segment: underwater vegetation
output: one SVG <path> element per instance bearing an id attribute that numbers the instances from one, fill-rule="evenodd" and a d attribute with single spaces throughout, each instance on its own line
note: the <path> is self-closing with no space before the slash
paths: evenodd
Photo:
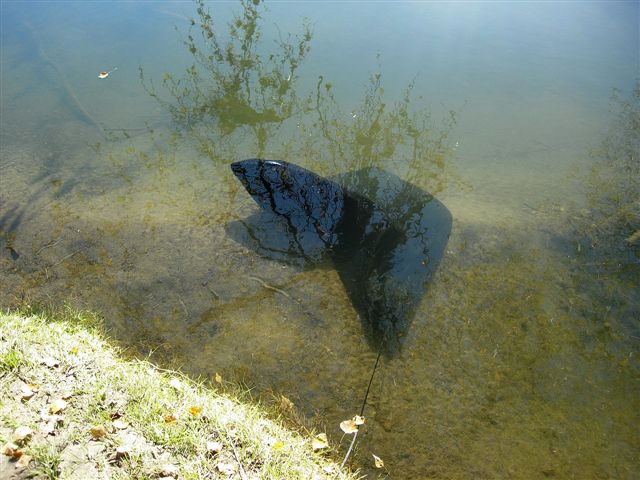
<path id="1" fill-rule="evenodd" d="M 613 345 L 625 345 L 620 352 L 616 347 L 612 353 L 619 355 L 630 348 L 637 352 L 640 339 L 640 300 L 638 293 L 640 286 L 640 81 L 637 80 L 630 98 L 622 98 L 619 91 L 614 91 L 612 101 L 615 117 L 607 134 L 598 147 L 592 150 L 593 166 L 585 179 L 587 200 L 587 206 L 569 217 L 569 242 L 575 253 L 573 266 L 577 271 L 577 278 L 590 280 L 579 282 L 575 289 L 580 292 L 579 299 L 571 307 L 580 309 L 585 316 L 592 317 L 602 334 L 614 340 Z M 602 304 L 607 307 L 601 316 L 593 313 L 602 310 Z M 628 358 L 632 363 L 637 364 L 637 360 Z"/>
<path id="2" fill-rule="evenodd" d="M 599 146 L 591 152 L 595 162 L 587 179 L 589 210 L 591 222 L 581 231 L 596 256 L 607 257 L 606 265 L 610 271 L 625 272 L 638 279 L 640 264 L 640 80 L 637 80 L 630 99 L 623 99 L 619 91 L 614 91 L 612 98 L 617 111 L 615 119 L 607 135 Z"/>

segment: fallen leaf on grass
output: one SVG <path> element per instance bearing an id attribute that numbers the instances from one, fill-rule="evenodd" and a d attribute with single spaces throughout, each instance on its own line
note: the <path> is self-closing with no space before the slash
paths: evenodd
<path id="1" fill-rule="evenodd" d="M 38 392 L 39 388 L 40 387 L 36 384 L 22 384 L 20 388 L 21 398 L 26 401 L 30 399 Z"/>
<path id="2" fill-rule="evenodd" d="M 126 429 L 128 426 L 129 425 L 125 422 L 117 419 L 112 422 L 112 425 L 115 429 L 120 430 Z"/>
<path id="3" fill-rule="evenodd" d="M 228 475 L 231 475 L 235 473 L 235 470 L 234 465 L 221 462 L 216 465 L 217 470 L 221 473 Z"/>
<path id="4" fill-rule="evenodd" d="M 115 459 L 118 460 L 125 458 L 127 458 L 131 452 L 131 447 L 128 445 L 123 445 L 116 448 L 116 452 Z"/>
<path id="5" fill-rule="evenodd" d="M 41 417 L 45 424 L 40 427 L 40 431 L 46 435 L 50 435 L 54 434 L 55 428 L 56 430 L 57 425 L 63 421 L 63 417 L 59 415 L 52 415 L 42 414 Z"/>
<path id="6" fill-rule="evenodd" d="M 23 453 L 16 444 L 12 443 L 8 443 L 4 445 L 3 446 L 1 450 L 1 451 L 3 455 L 8 456 L 15 460 L 19 459 L 23 454 Z"/>
<path id="7" fill-rule="evenodd" d="M 321 433 L 317 435 L 316 435 L 312 441 L 312 446 L 313 450 L 318 450 L 328 448 L 328 441 L 326 433 Z"/>
<path id="8" fill-rule="evenodd" d="M 191 406 L 189 409 L 189 413 L 193 416 L 195 416 L 199 414 L 201 412 L 202 408 L 198 406 Z"/>
<path id="9" fill-rule="evenodd" d="M 67 400 L 71 398 L 73 396 L 73 392 L 69 391 L 71 390 L 66 390 L 61 393 L 61 397 L 63 400 Z"/>
<path id="10" fill-rule="evenodd" d="M 374 464 L 376 468 L 382 468 L 384 467 L 384 463 L 382 459 L 376 455 L 374 454 L 372 454 L 374 460 Z"/>
<path id="11" fill-rule="evenodd" d="M 93 439 L 98 439 L 103 437 L 107 435 L 107 431 L 105 427 L 102 425 L 98 425 L 91 427 L 89 431 Z"/>
<path id="12" fill-rule="evenodd" d="M 51 356 L 47 356 L 42 359 L 42 363 L 44 363 L 47 367 L 52 368 L 59 366 L 59 361 Z"/>
<path id="13" fill-rule="evenodd" d="M 208 453 L 214 455 L 219 453 L 222 449 L 222 444 L 221 442 L 213 441 L 208 441 L 206 444 L 206 448 Z"/>
<path id="14" fill-rule="evenodd" d="M 20 456 L 15 465 L 15 467 L 19 469 L 26 468 L 29 464 L 32 458 L 32 456 L 24 454 Z"/>
<path id="15" fill-rule="evenodd" d="M 167 464 L 162 467 L 161 473 L 160 471 L 160 476 L 163 477 L 177 478 L 179 473 L 179 471 L 178 467 L 172 464 Z"/>
<path id="16" fill-rule="evenodd" d="M 49 413 L 52 414 L 56 414 L 64 410 L 67 406 L 68 405 L 66 401 L 62 399 L 58 399 L 54 401 L 53 401 L 49 407 Z"/>
<path id="17" fill-rule="evenodd" d="M 12 439 L 17 442 L 22 442 L 33 434 L 33 430 L 30 427 L 26 426 L 20 426 L 15 429 L 12 435 Z"/>

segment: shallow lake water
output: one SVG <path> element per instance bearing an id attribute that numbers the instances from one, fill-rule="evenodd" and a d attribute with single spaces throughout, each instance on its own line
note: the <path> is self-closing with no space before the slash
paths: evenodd
<path id="1" fill-rule="evenodd" d="M 453 224 L 444 256 L 412 318 L 398 354 L 382 360 L 373 381 L 353 462 L 368 478 L 634 478 L 638 469 L 640 298 L 637 238 L 627 241 L 639 227 L 637 149 L 630 172 L 600 160 L 639 146 L 638 130 L 621 116 L 621 108 L 638 118 L 638 94 L 632 95 L 640 71 L 637 2 L 532 3 L 274 2 L 265 7 L 231 2 L 205 3 L 212 19 L 188 2 L 98 3 L 2 1 L 0 176 L 0 307 L 68 305 L 100 312 L 111 335 L 134 352 L 197 377 L 239 380 L 264 400 L 283 395 L 293 401 L 299 420 L 327 432 L 340 457 L 351 439 L 341 433 L 338 423 L 358 413 L 376 356 L 363 335 L 361 323 L 336 269 L 271 259 L 234 238 L 229 227 L 259 210 L 229 169 L 231 162 L 252 157 L 284 159 L 330 177 L 366 167 L 382 168 L 436 196 L 452 212 Z M 631 186 L 631 203 L 622 226 L 603 222 L 617 216 L 608 209 L 617 180 Z M 385 469 L 374 468 L 372 453 L 384 459 Z M 623 103 L 610 100 L 616 88 Z M 102 80 L 97 74 L 118 67 Z"/>

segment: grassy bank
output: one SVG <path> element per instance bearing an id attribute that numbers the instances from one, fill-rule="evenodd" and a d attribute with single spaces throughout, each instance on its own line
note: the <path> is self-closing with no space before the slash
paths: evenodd
<path id="1" fill-rule="evenodd" d="M 53 318 L 13 313 L 0 313 L 0 441 L 3 450 L 0 456 L 0 478 L 131 479 L 186 479 L 207 478 L 274 479 L 357 478 L 339 470 L 326 454 L 328 448 L 313 450 L 321 444 L 311 436 L 293 432 L 272 419 L 265 408 L 253 402 L 247 402 L 218 376 L 218 387 L 199 384 L 176 372 L 164 371 L 145 361 L 127 359 L 102 335 L 97 319 L 90 315 L 68 311 Z"/>

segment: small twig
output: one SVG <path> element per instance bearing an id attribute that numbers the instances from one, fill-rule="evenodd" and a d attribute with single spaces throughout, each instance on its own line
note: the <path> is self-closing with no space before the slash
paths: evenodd
<path id="1" fill-rule="evenodd" d="M 35 252 L 35 255 L 39 255 L 42 251 L 46 249 L 54 246 L 61 241 L 62 237 L 62 236 L 55 241 L 45 245 Z"/>
<path id="2" fill-rule="evenodd" d="M 180 295 L 178 295 L 179 299 L 179 301 L 181 304 L 184 310 L 185 314 L 185 316 L 188 316 L 188 312 L 187 308 Z"/>
<path id="3" fill-rule="evenodd" d="M 350 456 L 352 450 L 355 444 L 359 431 L 359 426 L 357 426 L 357 429 L 353 436 L 353 438 L 350 445 L 348 450 L 342 463 L 340 466 L 340 470 L 342 470 L 347 462 Z"/>
<path id="4" fill-rule="evenodd" d="M 87 247 L 83 247 L 67 255 L 54 264 L 49 267 L 54 267 L 58 265 L 68 259 L 72 257 L 86 248 Z"/>
<path id="5" fill-rule="evenodd" d="M 291 298 L 289 294 L 286 292 L 282 290 L 272 286 L 268 284 L 258 277 L 252 276 L 249 277 L 249 279 L 252 280 L 259 282 L 264 288 L 277 292 L 288 298 Z"/>
<path id="6" fill-rule="evenodd" d="M 235 447 L 234 443 L 230 438 L 229 441 L 229 445 L 230 443 L 235 458 L 239 466 L 241 480 L 248 480 L 248 478 L 244 469 L 238 453 Z"/>

